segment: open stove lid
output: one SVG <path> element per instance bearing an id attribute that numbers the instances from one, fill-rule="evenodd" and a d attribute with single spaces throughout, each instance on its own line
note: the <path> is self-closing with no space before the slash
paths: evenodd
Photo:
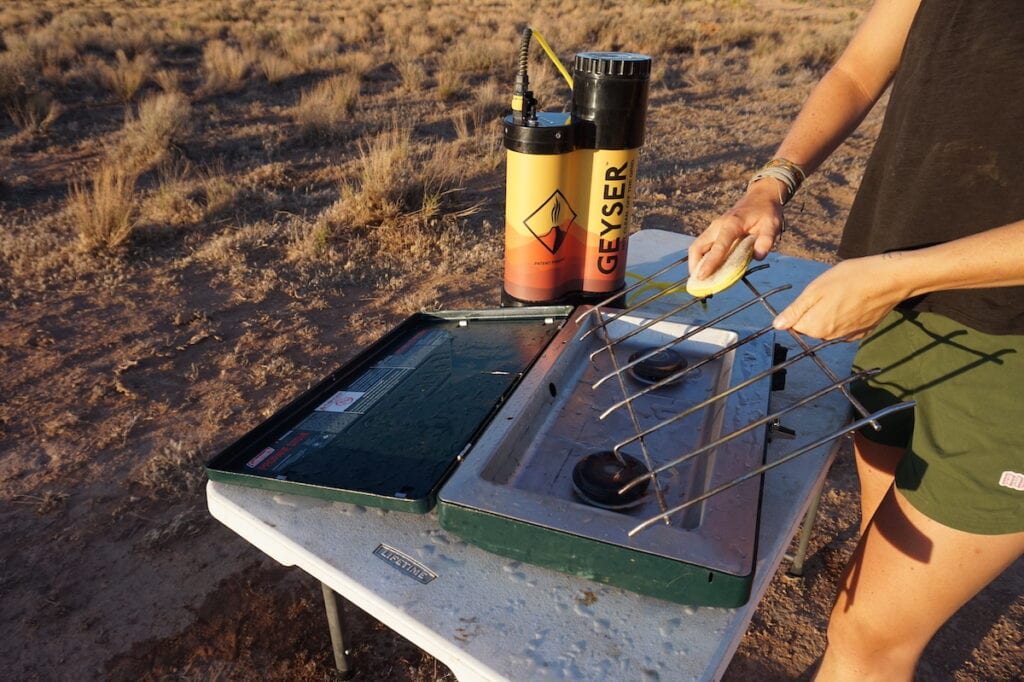
<path id="1" fill-rule="evenodd" d="M 529 308 L 453 311 L 415 314 L 213 458 L 206 467 L 210 478 L 254 487 L 422 514 L 433 506 L 438 489 L 574 310 L 568 306 L 540 306 Z"/>

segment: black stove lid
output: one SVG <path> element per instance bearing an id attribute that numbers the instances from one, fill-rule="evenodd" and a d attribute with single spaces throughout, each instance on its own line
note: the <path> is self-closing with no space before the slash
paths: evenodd
<path id="1" fill-rule="evenodd" d="M 368 348 L 220 453 L 206 465 L 209 478 L 256 487 L 423 514 L 433 506 L 440 485 L 573 311 L 568 305 L 525 308 L 419 313 L 410 317 Z"/>

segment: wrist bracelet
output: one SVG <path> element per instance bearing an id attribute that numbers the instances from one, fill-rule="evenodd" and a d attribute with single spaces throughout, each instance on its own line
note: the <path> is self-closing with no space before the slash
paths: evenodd
<path id="1" fill-rule="evenodd" d="M 780 202 L 783 206 L 792 198 L 803 182 L 806 177 L 805 172 L 797 164 L 782 158 L 775 158 L 768 162 L 756 172 L 747 183 L 748 190 L 753 183 L 765 178 L 774 178 L 786 187 L 787 193 L 783 198 L 780 187 Z"/>

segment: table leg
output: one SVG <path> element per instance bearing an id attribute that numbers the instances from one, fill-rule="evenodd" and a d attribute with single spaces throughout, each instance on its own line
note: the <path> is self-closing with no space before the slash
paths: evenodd
<path id="1" fill-rule="evenodd" d="M 802 577 L 805 560 L 810 538 L 825 485 L 824 477 L 817 487 L 803 521 L 796 554 L 792 558 L 790 566 L 787 572 L 790 577 Z"/>
<path id="2" fill-rule="evenodd" d="M 323 596 L 330 633 L 335 664 L 341 679 L 346 680 L 351 679 L 354 675 L 354 671 L 350 664 L 348 657 L 348 651 L 345 645 L 344 624 L 344 615 L 340 598 L 329 586 L 321 582 Z"/>

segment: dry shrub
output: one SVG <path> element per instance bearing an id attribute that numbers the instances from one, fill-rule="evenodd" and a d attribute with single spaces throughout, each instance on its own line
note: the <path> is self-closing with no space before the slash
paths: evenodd
<path id="1" fill-rule="evenodd" d="M 472 120 L 470 112 L 465 109 L 458 109 L 453 112 L 451 116 L 452 123 L 456 134 L 456 138 L 461 141 L 469 141 L 474 137 L 476 130 L 475 126 Z"/>
<path id="2" fill-rule="evenodd" d="M 107 10 L 96 8 L 75 8 L 66 10 L 55 16 L 50 24 L 51 27 L 67 32 L 91 26 L 104 25 L 110 25 L 114 18 Z"/>
<path id="3" fill-rule="evenodd" d="M 469 107 L 456 110 L 451 117 L 457 139 L 463 142 L 484 142 L 484 147 L 491 138 L 500 135 L 497 129 L 502 115 L 508 107 L 507 93 L 493 80 L 489 80 L 475 89 L 473 101 Z"/>
<path id="4" fill-rule="evenodd" d="M 468 36 L 453 45 L 444 52 L 440 69 L 449 70 L 463 77 L 469 75 L 490 73 L 504 71 L 511 73 L 514 66 L 514 51 L 504 44 L 500 44 L 486 36 Z"/>
<path id="5" fill-rule="evenodd" d="M 115 55 L 115 64 L 110 64 L 103 62 L 97 63 L 97 71 L 102 84 L 125 103 L 131 101 L 139 90 L 149 78 L 155 62 L 153 55 L 147 52 L 139 54 L 130 60 L 124 51 L 119 49 Z"/>
<path id="6" fill-rule="evenodd" d="M 299 102 L 293 109 L 293 117 L 303 135 L 307 137 L 337 138 L 343 136 L 359 96 L 360 82 L 357 76 L 346 73 L 331 77 L 309 90 L 303 91 Z"/>
<path id="7" fill-rule="evenodd" d="M 373 37 L 373 24 L 366 15 L 360 12 L 351 12 L 340 16 L 331 27 L 333 34 L 346 44 L 351 45 L 362 45 L 370 43 Z"/>
<path id="8" fill-rule="evenodd" d="M 14 124 L 25 133 L 34 134 L 45 132 L 61 113 L 63 107 L 47 92 L 36 92 L 21 96 L 14 95 L 13 101 L 5 106 L 6 111 Z"/>
<path id="9" fill-rule="evenodd" d="M 135 482 L 141 485 L 152 495 L 166 501 L 174 501 L 197 493 L 202 487 L 205 481 L 205 474 L 203 466 L 203 457 L 198 448 L 188 445 L 181 441 L 172 440 L 164 446 L 143 465 L 135 477 Z"/>
<path id="10" fill-rule="evenodd" d="M 369 144 L 360 143 L 359 172 L 360 191 L 352 199 L 355 219 L 361 224 L 369 224 L 387 218 L 396 216 L 409 209 L 408 203 L 414 186 L 415 178 L 410 130 L 396 125 L 378 134 Z"/>
<path id="11" fill-rule="evenodd" d="M 50 13 L 41 8 L 26 8 L 16 8 L 6 9 L 0 13 L 0 31 L 4 31 L 10 29 L 17 29 L 44 24 L 50 17 Z"/>
<path id="12" fill-rule="evenodd" d="M 181 143 L 190 131 L 191 125 L 191 106 L 186 96 L 179 92 L 153 94 L 139 103 L 137 116 L 132 114 L 130 109 L 126 111 L 126 120 L 117 155 L 130 164 L 143 167 L 157 159 L 172 145 Z"/>
<path id="13" fill-rule="evenodd" d="M 716 76 L 718 72 L 715 68 L 713 60 L 708 57 L 702 44 L 699 40 L 694 46 L 692 58 L 684 63 L 683 71 L 684 75 L 683 80 L 686 88 L 694 94 L 702 95 L 713 91 L 716 86 Z"/>
<path id="14" fill-rule="evenodd" d="M 397 59 L 395 64 L 402 82 L 403 89 L 410 94 L 417 94 L 422 90 L 423 84 L 426 78 L 426 72 L 421 60 L 417 58 L 409 56 L 402 56 Z"/>
<path id="15" fill-rule="evenodd" d="M 238 185 L 230 180 L 221 162 L 215 162 L 199 170 L 200 187 L 202 192 L 205 212 L 207 216 L 218 214 L 234 203 L 240 192 Z"/>
<path id="16" fill-rule="evenodd" d="M 260 72 L 269 83 L 277 83 L 296 74 L 298 70 L 294 64 L 289 60 L 273 52 L 265 52 L 260 54 L 257 61 Z"/>
<path id="17" fill-rule="evenodd" d="M 479 127 L 493 120 L 499 119 L 502 114 L 510 107 L 510 96 L 507 89 L 502 87 L 496 80 L 492 79 L 475 88 L 474 93 L 473 112 Z"/>
<path id="18" fill-rule="evenodd" d="M 23 91 L 31 77 L 35 64 L 30 54 L 24 51 L 13 51 L 9 51 L 0 53 L 0 104 L 8 105 L 13 103 L 18 95 Z"/>
<path id="19" fill-rule="evenodd" d="M 443 102 L 447 102 L 453 99 L 460 94 L 465 86 L 464 76 L 452 70 L 443 67 L 438 69 L 436 77 L 436 93 L 438 98 Z"/>
<path id="20" fill-rule="evenodd" d="M 135 188 L 137 176 L 113 165 L 103 165 L 93 176 L 90 189 L 74 182 L 69 191 L 68 208 L 79 236 L 80 243 L 86 250 L 113 252 L 123 245 L 132 232 L 135 222 L 136 205 Z"/>
<path id="21" fill-rule="evenodd" d="M 368 51 L 358 50 L 339 55 L 334 61 L 337 68 L 350 74 L 359 79 L 364 79 L 366 75 L 377 63 L 377 57 Z"/>
<path id="22" fill-rule="evenodd" d="M 78 47 L 67 32 L 57 30 L 51 25 L 31 31 L 26 34 L 7 33 L 2 37 L 8 53 L 26 55 L 31 59 L 33 71 L 37 72 L 48 80 L 60 81 L 60 75 L 78 55 Z"/>
<path id="23" fill-rule="evenodd" d="M 250 65 L 249 61 L 241 50 L 231 46 L 221 40 L 214 40 L 206 44 L 203 53 L 203 62 L 204 80 L 203 91 L 207 94 L 216 94 L 236 91 L 242 87 Z"/>
<path id="24" fill-rule="evenodd" d="M 309 30 L 297 30 L 288 34 L 284 40 L 284 51 L 287 58 L 301 70 L 306 71 L 333 66 L 338 54 L 340 47 L 339 39 L 334 35 L 325 33 L 313 36 Z"/>
<path id="25" fill-rule="evenodd" d="M 156 223 L 169 224 L 184 224 L 201 218 L 200 209 L 189 199 L 190 185 L 189 177 L 191 169 L 188 163 L 183 161 L 166 161 L 157 167 L 157 185 L 147 200 L 143 210 L 147 219 Z"/>
<path id="26" fill-rule="evenodd" d="M 381 13 L 378 17 L 378 23 L 384 35 L 384 40 L 390 45 L 405 45 L 411 36 L 417 34 L 422 34 L 427 24 L 427 13 L 421 9 L 411 7 L 399 12 L 394 11 Z"/>
<path id="27" fill-rule="evenodd" d="M 159 69 L 153 73 L 153 79 L 162 90 L 167 93 L 174 92 L 179 92 L 181 89 L 181 77 L 178 71 L 170 69 Z"/>
<path id="28" fill-rule="evenodd" d="M 465 176 L 466 165 L 458 145 L 446 144 L 436 144 L 431 146 L 429 155 L 423 160 L 417 173 L 418 185 L 414 189 L 414 197 L 419 200 L 419 209 L 417 214 L 422 222 L 429 222 L 443 213 L 446 209 L 447 200 L 460 189 Z M 478 206 L 456 212 L 456 217 L 463 217 L 477 212 Z"/>
<path id="29" fill-rule="evenodd" d="M 750 72 L 762 79 L 768 79 L 774 76 L 802 70 L 815 74 L 824 72 L 839 56 L 852 35 L 854 23 L 836 25 L 826 33 L 801 28 L 796 30 L 767 33 L 755 39 L 748 62 Z"/>
<path id="30" fill-rule="evenodd" d="M 394 124 L 390 129 L 381 132 L 368 144 L 360 145 L 358 188 L 344 187 L 341 204 L 347 209 L 347 217 L 351 225 L 361 226 L 392 224 L 396 218 L 413 218 L 420 223 L 428 222 L 444 212 L 446 200 L 457 191 L 464 176 L 465 163 L 459 145 L 438 143 L 422 146 L 423 152 L 417 154 L 411 139 L 411 130 Z M 476 209 L 466 209 L 458 214 L 462 216 L 471 214 Z"/>
<path id="31" fill-rule="evenodd" d="M 295 262 L 308 262 L 337 257 L 337 252 L 331 252 L 331 238 L 344 228 L 349 217 L 347 207 L 343 201 L 339 201 L 324 211 L 311 222 L 295 216 L 289 228 L 286 250 L 286 259 Z"/>

